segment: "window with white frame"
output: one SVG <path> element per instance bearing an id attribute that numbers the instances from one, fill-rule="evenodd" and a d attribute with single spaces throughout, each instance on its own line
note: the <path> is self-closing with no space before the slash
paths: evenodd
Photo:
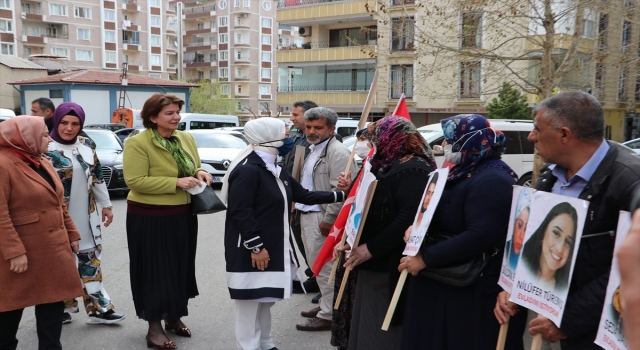
<path id="1" fill-rule="evenodd" d="M 236 43 L 241 43 L 242 41 L 242 35 L 239 33 L 237 33 L 236 36 Z"/>
<path id="2" fill-rule="evenodd" d="M 52 55 L 63 56 L 69 57 L 69 50 L 66 48 L 62 48 L 52 47 L 51 49 L 51 53 Z"/>
<path id="3" fill-rule="evenodd" d="M 5 43 L 1 43 L 0 46 L 0 54 L 5 55 L 14 55 L 14 46 L 13 44 Z"/>
<path id="4" fill-rule="evenodd" d="M 240 7 L 240 0 L 234 0 L 234 7 Z"/>
<path id="5" fill-rule="evenodd" d="M 264 44 L 271 44 L 272 42 L 272 36 L 270 35 L 264 35 L 264 33 L 261 37 L 261 43 Z"/>
<path id="6" fill-rule="evenodd" d="M 264 1 L 263 4 L 263 9 L 266 11 L 270 11 L 271 9 L 271 3 L 268 1 Z"/>
<path id="7" fill-rule="evenodd" d="M 108 63 L 117 63 L 116 58 L 116 51 L 105 51 L 105 62 Z"/>
<path id="8" fill-rule="evenodd" d="M 88 29 L 81 28 L 77 28 L 77 36 L 78 40 L 90 40 L 90 30 Z"/>
<path id="9" fill-rule="evenodd" d="M 214 80 L 217 79 L 217 71 L 215 70 L 210 70 L 210 71 L 209 75 L 210 79 Z"/>
<path id="10" fill-rule="evenodd" d="M 272 18 L 263 17 L 261 20 L 261 25 L 262 27 L 266 27 L 271 28 L 272 26 Z"/>
<path id="11" fill-rule="evenodd" d="M 63 16 L 67 16 L 67 5 L 49 3 L 49 14 L 52 15 Z"/>
<path id="12" fill-rule="evenodd" d="M 408 99 L 413 97 L 413 65 L 391 65 L 391 71 L 390 98 L 397 99 L 401 97 L 403 92 Z"/>
<path id="13" fill-rule="evenodd" d="M 223 27 L 228 26 L 228 17 L 226 16 L 221 16 L 223 17 L 219 17 L 218 20 L 219 27 Z"/>
<path id="14" fill-rule="evenodd" d="M 271 69 L 269 68 L 262 68 L 261 71 L 261 78 L 271 78 Z"/>
<path id="15" fill-rule="evenodd" d="M 112 30 L 105 30 L 105 42 L 116 42 L 116 32 Z"/>
<path id="16" fill-rule="evenodd" d="M 401 17 L 399 18 L 393 18 L 391 22 L 392 27 L 391 44 L 391 51 L 405 51 L 414 50 L 414 17 Z"/>
<path id="17" fill-rule="evenodd" d="M 219 52 L 220 56 L 220 60 L 222 61 L 226 61 L 229 60 L 229 51 L 221 51 Z"/>
<path id="18" fill-rule="evenodd" d="M 150 42 L 151 46 L 161 46 L 161 36 L 159 35 L 151 35 L 150 38 Z"/>
<path id="19" fill-rule="evenodd" d="M 161 56 L 159 55 L 150 55 L 150 59 L 151 65 L 153 65 L 157 66 L 161 65 Z"/>
<path id="20" fill-rule="evenodd" d="M 242 85 L 237 85 L 237 93 L 240 94 L 242 93 Z"/>
<path id="21" fill-rule="evenodd" d="M 13 32 L 13 24 L 11 20 L 4 19 L 0 19 L 0 31 L 5 32 Z"/>
<path id="22" fill-rule="evenodd" d="M 91 17 L 91 10 L 90 8 L 82 7 L 75 7 L 74 9 L 74 13 L 76 18 L 85 18 L 90 19 Z"/>
<path id="23" fill-rule="evenodd" d="M 467 61 L 460 63 L 460 71 L 459 94 L 460 98 L 471 98 L 476 99 L 480 97 L 481 89 L 481 61 Z"/>
<path id="24" fill-rule="evenodd" d="M 11 9 L 11 5 L 12 1 L 10 0 L 0 0 L 0 8 Z"/>
<path id="25" fill-rule="evenodd" d="M 228 34 L 224 33 L 226 34 L 219 34 L 219 43 L 221 44 L 228 43 Z"/>
<path id="26" fill-rule="evenodd" d="M 153 7 L 160 7 L 160 0 L 150 0 L 150 6 Z"/>
<path id="27" fill-rule="evenodd" d="M 228 68 L 220 68 L 219 71 L 219 77 L 222 78 L 228 78 L 229 76 L 229 72 Z M 228 86 L 227 84 L 226 86 Z"/>
<path id="28" fill-rule="evenodd" d="M 268 52 L 264 51 L 262 52 L 261 53 L 261 61 L 266 61 L 270 62 L 272 61 L 272 57 L 271 52 Z"/>
<path id="29" fill-rule="evenodd" d="M 242 76 L 242 68 L 237 68 L 237 72 L 236 76 Z"/>
<path id="30" fill-rule="evenodd" d="M 460 26 L 461 34 L 461 47 L 466 48 L 478 48 L 482 47 L 482 11 L 468 11 L 466 12 L 462 12 L 461 17 L 461 22 Z"/>
<path id="31" fill-rule="evenodd" d="M 250 7 L 250 0 L 243 0 L 243 7 L 248 8 Z"/>
<path id="32" fill-rule="evenodd" d="M 594 37 L 595 29 L 595 19 L 596 15 L 595 11 L 587 10 L 585 10 L 583 29 L 583 36 L 588 38 L 592 38 Z"/>
<path id="33" fill-rule="evenodd" d="M 225 95 L 229 95 L 230 93 L 230 85 L 226 84 L 220 86 L 221 94 Z"/>
<path id="34" fill-rule="evenodd" d="M 115 14 L 116 14 L 115 10 L 111 10 L 105 9 L 104 12 L 104 20 L 106 21 L 115 22 Z"/>
<path id="35" fill-rule="evenodd" d="M 42 29 L 41 27 L 33 26 L 26 26 L 25 29 L 25 33 L 29 36 L 33 36 L 37 37 L 42 36 Z"/>
<path id="36" fill-rule="evenodd" d="M 153 27 L 160 27 L 160 16 L 157 16 L 153 15 L 151 16 L 150 17 L 150 25 Z"/>
<path id="37" fill-rule="evenodd" d="M 76 49 L 76 61 L 93 61 L 93 59 L 92 50 Z"/>
<path id="38" fill-rule="evenodd" d="M 265 84 L 260 84 L 259 87 L 259 94 L 262 95 L 271 95 L 271 85 Z"/>

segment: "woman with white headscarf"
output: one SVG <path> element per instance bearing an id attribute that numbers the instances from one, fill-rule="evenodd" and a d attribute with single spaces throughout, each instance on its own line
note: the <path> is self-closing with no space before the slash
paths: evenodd
<path id="1" fill-rule="evenodd" d="M 234 317 L 236 341 L 239 349 L 256 350 L 276 349 L 271 336 L 271 316 L 270 309 L 276 301 L 291 297 L 292 275 L 297 270 L 295 258 L 290 242 L 289 216 L 291 203 L 318 204 L 341 202 L 344 197 L 344 192 L 308 192 L 286 171 L 276 165 L 276 156 L 288 153 L 292 146 L 292 140 L 285 137 L 285 123 L 269 117 L 250 121 L 245 125 L 244 133 L 250 144 L 234 159 L 223 180 L 221 199 L 228 203 L 225 227 L 225 253 L 228 288 L 234 303 Z"/>

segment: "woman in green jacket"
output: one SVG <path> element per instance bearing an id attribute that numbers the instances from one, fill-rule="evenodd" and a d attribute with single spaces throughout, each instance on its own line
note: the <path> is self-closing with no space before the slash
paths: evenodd
<path id="1" fill-rule="evenodd" d="M 205 182 L 210 185 L 212 176 L 200 167 L 200 160 L 195 142 L 191 134 L 176 130 L 181 119 L 179 112 L 185 102 L 175 96 L 157 93 L 146 101 L 140 115 L 146 130 L 129 139 L 125 145 L 123 171 L 129 189 L 126 227 L 129 250 L 131 287 L 137 316 L 149 322 L 149 329 L 146 338 L 148 347 L 155 347 L 159 349 L 177 349 L 176 344 L 167 337 L 162 328 L 161 319 L 165 319 L 165 329 L 174 331 L 176 335 L 190 337 L 191 332 L 180 319 L 188 314 L 187 305 L 188 299 L 198 295 L 195 273 L 195 260 L 197 233 L 197 217 L 190 213 L 190 195 L 186 190 Z"/>

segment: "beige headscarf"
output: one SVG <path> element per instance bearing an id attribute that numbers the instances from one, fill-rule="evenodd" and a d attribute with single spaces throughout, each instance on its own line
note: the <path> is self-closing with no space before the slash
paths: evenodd
<path id="1" fill-rule="evenodd" d="M 43 118 L 34 116 L 17 116 L 0 123 L 0 147 L 6 148 L 13 151 L 14 153 L 23 155 L 25 159 L 39 166 L 43 142 L 46 142 L 43 136 L 48 130 Z"/>

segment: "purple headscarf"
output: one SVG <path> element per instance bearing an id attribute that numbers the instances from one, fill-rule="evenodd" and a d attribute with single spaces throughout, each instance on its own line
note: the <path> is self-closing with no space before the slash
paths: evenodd
<path id="1" fill-rule="evenodd" d="M 52 130 L 50 131 L 50 135 L 53 140 L 61 144 L 74 144 L 77 140 L 77 135 L 71 140 L 65 140 L 59 135 L 58 131 L 58 127 L 63 117 L 67 115 L 73 115 L 78 117 L 80 122 L 80 129 L 78 135 L 82 130 L 84 125 L 85 119 L 85 113 L 81 106 L 75 103 L 71 102 L 64 102 L 57 107 L 52 118 Z"/>

